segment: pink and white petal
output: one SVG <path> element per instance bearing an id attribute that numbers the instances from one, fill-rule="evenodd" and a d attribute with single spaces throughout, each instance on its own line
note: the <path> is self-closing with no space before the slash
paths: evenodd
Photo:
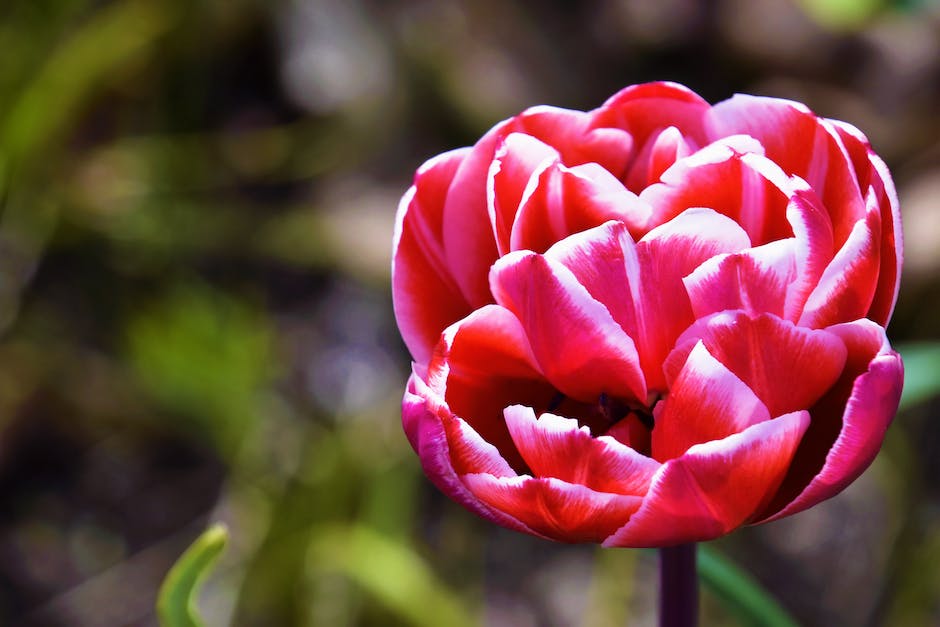
<path id="1" fill-rule="evenodd" d="M 493 267 L 491 274 L 492 291 L 498 302 L 516 315 L 524 328 L 541 371 L 554 386 L 565 395 L 583 402 L 594 402 L 602 391 L 612 396 L 645 399 L 646 388 L 634 342 L 615 321 L 605 306 L 593 299 L 568 268 L 543 256 L 527 251 L 517 251 L 501 258 Z"/>
<path id="2" fill-rule="evenodd" d="M 605 306 L 622 329 L 631 337 L 637 337 L 634 299 L 639 297 L 638 286 L 630 283 L 631 279 L 628 275 L 626 259 L 635 259 L 634 243 L 625 224 L 619 221 L 611 221 L 600 226 L 570 236 L 557 242 L 545 252 L 545 257 L 567 267 L 581 285 L 585 287 L 590 295 Z M 638 270 L 633 273 L 632 280 L 637 281 Z"/>
<path id="3" fill-rule="evenodd" d="M 595 126 L 617 127 L 628 131 L 634 138 L 634 146 L 643 146 L 651 134 L 665 127 L 674 126 L 700 146 L 706 143 L 703 122 L 704 116 L 710 105 L 691 90 L 679 84 L 668 82 L 652 82 L 627 87 L 610 98 L 598 109 L 593 112 Z"/>
<path id="4" fill-rule="evenodd" d="M 720 440 L 694 446 L 682 456 L 666 463 L 657 473 L 642 505 L 627 523 L 604 541 L 604 546 L 643 547 L 658 547 L 717 538 L 748 522 L 773 496 L 783 479 L 810 420 L 807 412 L 799 411 L 753 425 L 742 432 Z"/>
<path id="5" fill-rule="evenodd" d="M 741 310 L 755 316 L 766 311 L 784 318 L 789 287 L 798 277 L 796 254 L 797 242 L 793 238 L 773 242 L 738 253 L 719 255 L 708 260 L 683 279 L 695 316 L 699 318 L 725 310 Z"/>
<path id="6" fill-rule="evenodd" d="M 705 116 L 705 125 L 710 141 L 731 135 L 744 134 L 754 137 L 764 146 L 767 156 L 781 167 L 788 174 L 796 174 L 805 179 L 808 172 L 824 174 L 828 155 L 818 150 L 817 137 L 821 132 L 818 118 L 803 104 L 784 99 L 736 94 L 731 98 L 714 105 Z"/>
<path id="7" fill-rule="evenodd" d="M 640 199 L 655 208 L 650 225 L 663 224 L 690 207 L 706 207 L 728 216 L 741 225 L 755 245 L 791 236 L 792 232 L 785 219 L 789 188 L 781 188 L 778 183 L 786 177 L 768 176 L 768 172 L 779 173 L 779 168 L 756 152 L 761 150 L 760 144 L 745 136 L 732 136 L 711 144 L 688 157 L 678 160 L 661 175 L 660 182 L 649 186 L 640 193 Z"/>
<path id="8" fill-rule="evenodd" d="M 885 433 L 897 410 L 903 383 L 903 364 L 899 355 L 892 350 L 885 337 L 883 328 L 868 320 L 860 320 L 826 329 L 842 338 L 849 350 L 845 371 L 840 379 L 825 396 L 810 409 L 812 423 L 794 459 L 791 470 L 777 495 L 760 516 L 761 522 L 773 520 L 801 511 L 838 493 L 858 477 L 873 461 L 883 441 Z"/>
<path id="9" fill-rule="evenodd" d="M 557 151 L 534 137 L 520 133 L 511 133 L 505 137 L 497 150 L 489 169 L 487 181 L 487 206 L 495 237 L 499 254 L 506 254 L 510 249 L 510 234 L 525 191 L 532 178 L 552 163 L 558 161 L 560 157 Z"/>
<path id="10" fill-rule="evenodd" d="M 413 374 L 409 380 L 402 404 L 403 426 L 408 439 L 418 456 L 425 474 L 446 495 L 480 516 L 509 528 L 529 533 L 534 533 L 531 529 L 507 513 L 494 509 L 482 502 L 468 490 L 456 473 L 452 464 L 450 446 L 441 418 L 449 413 L 447 409 L 417 375 Z M 501 476 L 508 474 L 484 447 L 479 448 L 494 462 L 488 466 Z M 487 467 L 487 464 L 479 463 L 476 467 Z"/>
<path id="11" fill-rule="evenodd" d="M 675 372 L 675 365 L 693 341 L 702 341 L 710 354 L 743 381 L 767 407 L 772 416 L 807 408 L 820 399 L 839 378 L 846 363 L 847 350 L 841 338 L 825 330 L 814 330 L 797 326 L 770 313 L 752 317 L 741 311 L 730 311 L 713 315 L 697 322 L 677 341 L 675 353 L 670 355 L 666 366 L 667 372 Z"/>
<path id="12" fill-rule="evenodd" d="M 652 390 L 662 391 L 666 389 L 662 365 L 678 337 L 694 320 L 691 304 L 682 280 L 704 262 L 717 255 L 736 252 L 750 247 L 750 242 L 745 232 L 732 220 L 710 209 L 690 209 L 651 231 L 635 245 L 636 258 L 629 258 L 630 250 L 625 250 L 628 280 L 631 289 L 635 289 L 634 302 L 636 309 L 636 339 L 648 386 Z"/>
<path id="13" fill-rule="evenodd" d="M 515 403 L 546 407 L 556 392 L 539 373 L 523 329 L 514 315 L 502 307 L 491 305 L 478 310 L 445 330 L 428 369 L 427 384 L 445 400 L 450 410 L 469 424 L 487 442 L 491 443 L 514 468 L 524 469 L 524 465 L 512 441 L 503 418 L 503 408 Z"/>
<path id="14" fill-rule="evenodd" d="M 878 281 L 881 246 L 880 238 L 881 226 L 881 216 L 877 207 L 871 207 L 865 220 L 859 221 L 852 230 L 851 235 L 826 268 L 816 287 L 810 294 L 798 324 L 814 328 L 820 328 L 864 317 L 871 306 Z"/>
<path id="15" fill-rule="evenodd" d="M 515 444 L 535 477 L 560 479 L 569 483 L 583 485 L 598 492 L 640 496 L 647 492 L 653 475 L 660 466 L 658 462 L 607 436 L 593 438 L 588 427 L 578 427 L 578 421 L 544 412 L 538 419 L 531 408 L 515 404 L 505 410 L 506 422 Z"/>
<path id="16" fill-rule="evenodd" d="M 448 325 L 468 314 L 471 308 L 461 291 L 448 263 L 443 244 L 443 208 L 454 174 L 468 154 L 468 148 L 442 154 L 428 161 L 417 171 L 414 184 L 403 197 L 399 206 L 395 224 L 392 267 L 393 303 L 397 322 L 403 338 L 416 362 L 426 364 L 441 333 Z"/>
<path id="17" fill-rule="evenodd" d="M 518 129 L 518 116 L 496 124 L 471 148 L 454 175 L 443 210 L 443 248 L 447 262 L 465 300 L 474 308 L 493 302 L 488 287 L 488 269 L 499 255 L 487 206 L 487 183 L 489 170 L 497 149 L 505 136 Z"/>
<path id="18" fill-rule="evenodd" d="M 803 180 L 794 179 L 794 190 L 786 211 L 788 220 L 794 233 L 796 241 L 796 257 L 798 276 L 788 289 L 784 315 L 785 319 L 795 322 L 801 317 L 807 300 L 834 255 L 834 241 L 831 222 L 819 199 Z"/>
<path id="19" fill-rule="evenodd" d="M 655 411 L 655 426 L 652 432 L 652 457 L 662 463 L 681 456 L 692 446 L 721 439 L 744 430 L 755 424 L 769 420 L 771 416 L 766 407 L 748 386 L 709 353 L 702 342 L 698 342 L 692 350 L 665 400 L 658 404 Z"/>
<path id="20" fill-rule="evenodd" d="M 594 162 L 570 168 L 558 164 L 540 171 L 537 181 L 527 189 L 512 229 L 510 244 L 512 250 L 528 250 L 543 252 L 556 242 L 568 236 L 613 220 L 623 221 L 634 233 L 644 232 L 652 209 L 630 192 L 609 172 Z"/>
<path id="21" fill-rule="evenodd" d="M 869 156 L 873 171 L 873 182 L 871 188 L 877 200 L 881 215 L 881 249 L 880 254 L 881 264 L 879 272 L 878 283 L 867 317 L 883 326 L 887 325 L 897 300 L 900 282 L 900 272 L 903 259 L 903 239 L 898 197 L 890 174 L 885 164 L 877 155 L 869 151 Z"/>
<path id="22" fill-rule="evenodd" d="M 486 474 L 470 474 L 460 478 L 474 496 L 494 510 L 501 511 L 520 521 L 536 533 L 561 542 L 600 542 L 624 524 L 642 503 L 643 497 L 596 492 L 584 486 L 569 483 L 553 478 L 534 478 L 527 476 L 501 478 Z"/>
<path id="23" fill-rule="evenodd" d="M 632 190 L 641 190 L 658 180 L 664 171 L 670 167 L 676 160 L 689 156 L 698 148 L 690 143 L 675 126 L 669 126 L 652 134 L 648 139 L 634 160 L 625 181 L 626 186 Z"/>

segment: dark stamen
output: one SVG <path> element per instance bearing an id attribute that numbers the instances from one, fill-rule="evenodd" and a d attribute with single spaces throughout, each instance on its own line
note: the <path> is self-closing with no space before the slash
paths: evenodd
<path id="1" fill-rule="evenodd" d="M 560 392 L 556 392 L 556 393 L 549 403 L 546 411 L 551 412 L 557 409 L 566 398 L 564 394 Z"/>

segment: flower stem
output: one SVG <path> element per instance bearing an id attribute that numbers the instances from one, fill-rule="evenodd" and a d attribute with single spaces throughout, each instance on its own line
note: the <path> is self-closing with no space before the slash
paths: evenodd
<path id="1" fill-rule="evenodd" d="M 696 568 L 696 543 L 660 548 L 660 627 L 695 627 L 698 623 L 698 582 Z"/>

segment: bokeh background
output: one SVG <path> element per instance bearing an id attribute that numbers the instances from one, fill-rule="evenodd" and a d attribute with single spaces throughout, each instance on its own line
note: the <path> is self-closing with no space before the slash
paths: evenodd
<path id="1" fill-rule="evenodd" d="M 839 497 L 791 519 L 742 531 L 712 545 L 754 576 L 802 625 L 940 625 L 940 401 L 935 397 L 940 365 L 933 343 L 940 339 L 940 7 L 930 0 L 592 0 L 582 2 L 502 0 L 3 0 L 0 14 L 0 624 L 67 626 L 155 625 L 154 598 L 168 567 L 210 522 L 223 521 L 231 528 L 231 545 L 203 591 L 201 606 L 208 625 L 620 626 L 654 624 L 656 566 L 654 553 L 553 544 L 494 528 L 443 498 L 425 481 L 399 426 L 399 401 L 410 361 L 395 328 L 390 302 L 389 259 L 394 211 L 417 165 L 437 152 L 471 143 L 494 123 L 538 102 L 587 110 L 627 84 L 660 78 L 682 81 L 713 102 L 740 91 L 799 99 L 821 114 L 862 127 L 894 172 L 905 216 L 907 257 L 901 296 L 889 333 L 908 358 L 908 393 L 881 455 L 869 471 Z M 722 602 L 706 591 L 702 602 L 706 625 L 740 625 Z"/>

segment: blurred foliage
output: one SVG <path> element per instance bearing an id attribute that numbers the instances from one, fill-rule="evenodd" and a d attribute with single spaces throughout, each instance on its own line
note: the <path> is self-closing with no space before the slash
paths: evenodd
<path id="1" fill-rule="evenodd" d="M 738 563 L 802 625 L 923 625 L 940 623 L 940 419 L 937 309 L 940 305 L 939 204 L 940 13 L 932 0 L 846 2 L 834 0 L 598 0 L 582 3 L 433 0 L 109 0 L 6 0 L 0 8 L 0 388 L 0 625 L 157 625 L 156 592 L 169 571 L 161 609 L 188 607 L 206 562 L 222 545 L 217 534 L 196 540 L 211 520 L 230 527 L 229 549 L 203 585 L 198 604 L 209 625 L 651 625 L 655 608 L 655 562 L 645 552 L 562 546 L 492 528 L 438 495 L 423 477 L 398 424 L 399 400 L 409 361 L 395 329 L 388 294 L 389 251 L 395 207 L 415 168 L 432 154 L 472 142 L 494 122 L 537 102 L 589 109 L 626 84 L 655 79 L 678 79 L 713 101 L 739 91 L 790 97 L 863 128 L 896 174 L 907 233 L 907 271 L 890 333 L 903 346 L 908 380 L 903 408 L 874 467 L 840 497 L 791 519 L 742 531 L 709 546 L 703 569 Z M 703 600 L 705 625 L 747 625 L 747 619 L 712 580 Z"/>

